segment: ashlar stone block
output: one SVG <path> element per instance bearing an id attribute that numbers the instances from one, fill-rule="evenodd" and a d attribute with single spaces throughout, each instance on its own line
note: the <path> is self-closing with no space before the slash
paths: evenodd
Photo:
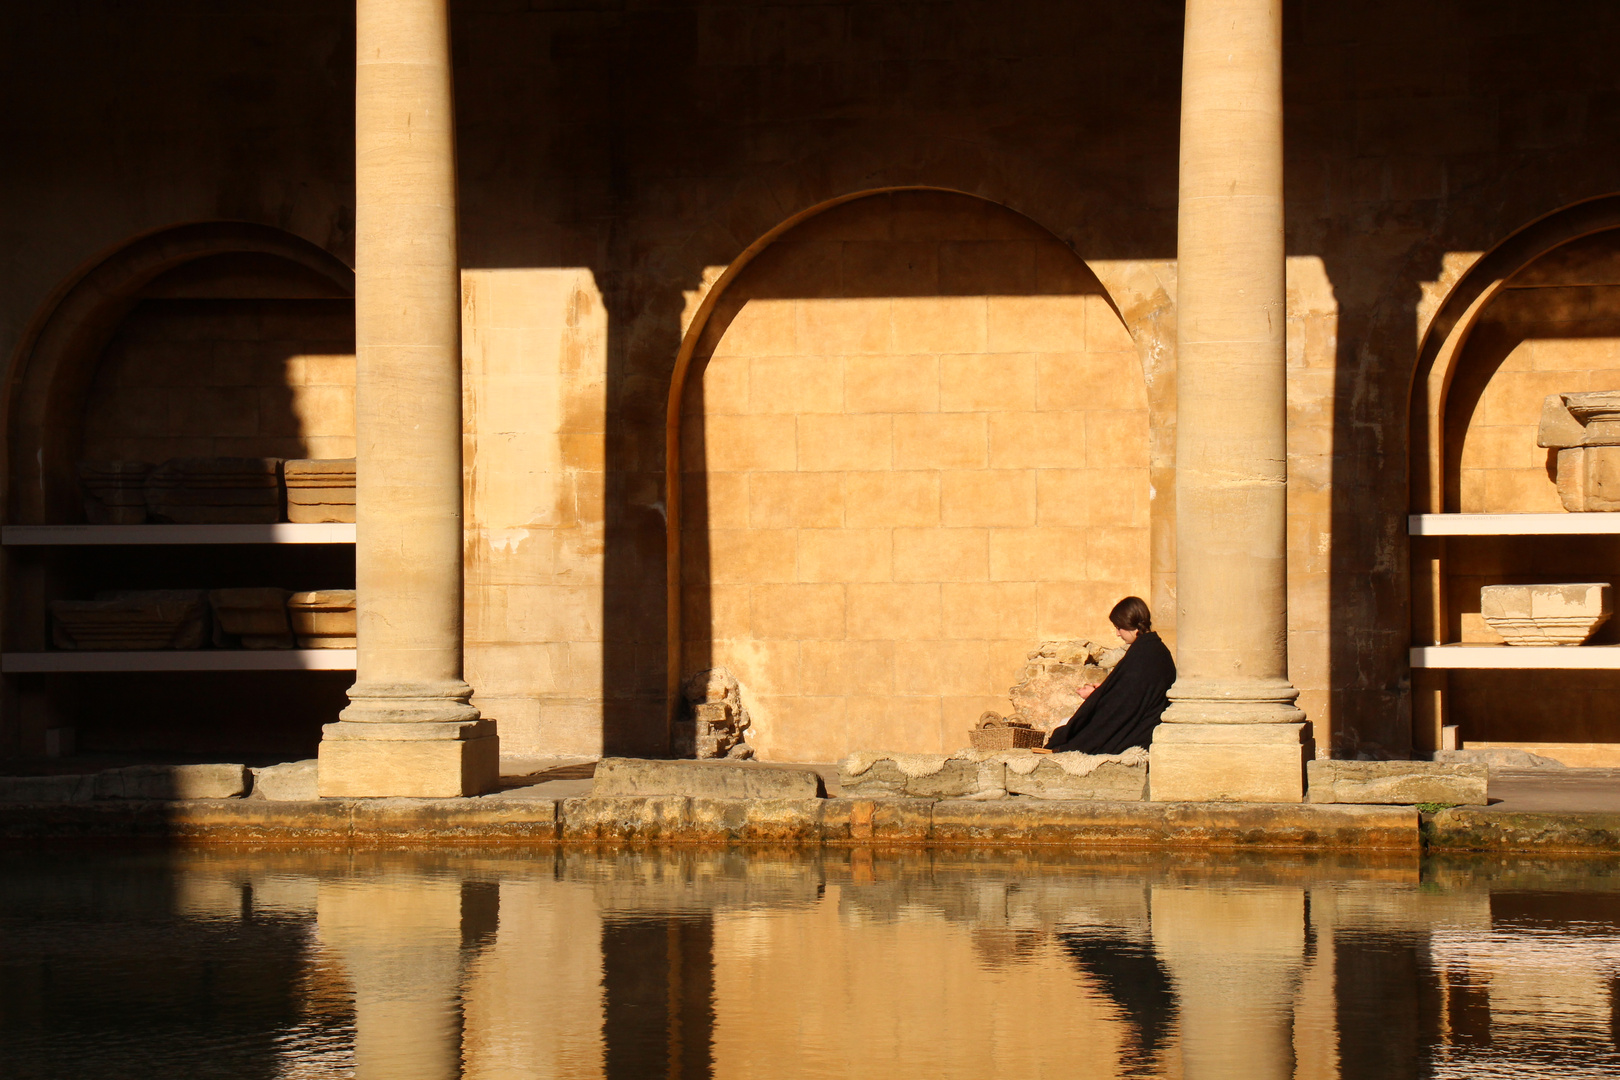
<path id="1" fill-rule="evenodd" d="M 1305 795 L 1305 763 L 1315 755 L 1309 724 L 1167 724 L 1156 727 L 1150 752 L 1150 798 L 1156 802 L 1225 802 L 1300 803 Z"/>
<path id="2" fill-rule="evenodd" d="M 596 767 L 591 798 L 662 796 L 686 796 L 716 799 L 763 799 L 794 800 L 813 799 L 822 793 L 820 776 L 813 770 L 778 767 L 751 762 L 658 760 L 609 757 L 602 759 Z"/>
<path id="3" fill-rule="evenodd" d="M 1308 802 L 1399 805 L 1434 803 L 1454 805 L 1483 805 L 1487 803 L 1488 766 L 1476 763 L 1445 763 L 1402 761 L 1352 761 L 1314 760 L 1307 764 Z"/>

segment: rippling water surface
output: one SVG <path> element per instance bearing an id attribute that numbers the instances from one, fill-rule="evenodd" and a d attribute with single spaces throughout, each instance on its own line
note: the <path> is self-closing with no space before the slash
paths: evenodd
<path id="1" fill-rule="evenodd" d="M 856 851 L 479 852 L 306 852 L 222 850 L 124 855 L 90 852 L 0 855 L 0 1076 L 7 1078 L 285 1077 L 448 1078 L 803 1078 L 1504 1077 L 1620 1075 L 1620 876 L 1609 862 L 1369 862 L 1201 855 L 884 852 Z"/>

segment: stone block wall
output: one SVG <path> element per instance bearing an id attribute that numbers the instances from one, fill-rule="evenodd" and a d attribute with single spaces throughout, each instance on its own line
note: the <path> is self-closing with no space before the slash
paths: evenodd
<path id="1" fill-rule="evenodd" d="M 1012 212 L 966 196 L 914 191 L 854 200 L 792 230 L 741 273 L 706 328 L 682 407 L 683 661 L 688 671 L 724 664 L 751 694 L 752 742 L 763 757 L 829 761 L 856 745 L 935 753 L 957 749 L 982 710 L 1007 710 L 1006 690 L 1039 640 L 1112 637 L 1106 612 L 1123 595 L 1149 595 L 1148 404 L 1140 362 L 1129 334 L 1094 275 L 1059 240 Z"/>
<path id="2" fill-rule="evenodd" d="M 354 455 L 354 338 L 352 301 L 320 299 L 146 299 L 124 321 L 105 352 L 91 388 L 85 411 L 84 459 L 158 462 L 181 456 L 350 457 Z"/>
<path id="3" fill-rule="evenodd" d="M 606 316 L 593 276 L 585 270 L 470 270 L 463 273 L 464 457 L 467 535 L 465 672 L 481 711 L 499 721 L 503 751 L 512 755 L 602 752 L 603 579 Z M 649 681 L 661 678 L 661 664 L 650 671 Z"/>

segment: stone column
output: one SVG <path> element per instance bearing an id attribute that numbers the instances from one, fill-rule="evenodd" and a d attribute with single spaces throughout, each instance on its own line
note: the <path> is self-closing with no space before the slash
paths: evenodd
<path id="1" fill-rule="evenodd" d="M 1154 949 L 1174 982 L 1179 1013 L 1181 1074 L 1187 1080 L 1295 1080 L 1294 1011 L 1305 953 L 1305 895 L 1303 889 L 1284 887 L 1218 888 L 1214 882 L 1202 882 L 1199 887 L 1156 886 L 1151 899 L 1151 924 Z"/>
<path id="2" fill-rule="evenodd" d="M 340 723 L 326 725 L 320 751 L 319 785 L 322 796 L 457 796 L 491 790 L 498 782 L 498 744 L 491 721 L 481 721 L 462 676 L 463 567 L 460 306 L 453 104 L 447 0 L 358 0 L 356 92 L 356 342 L 358 674 Z"/>
<path id="3" fill-rule="evenodd" d="M 1287 676 L 1285 289 L 1281 59 L 1282 0 L 1186 0 L 1182 99 L 1177 292 L 1177 682 L 1152 746 L 1151 787 L 1155 801 L 1301 801 L 1310 734 Z"/>
<path id="4" fill-rule="evenodd" d="M 460 1005 L 464 905 L 461 882 L 443 876 L 411 875 L 396 871 L 364 879 L 322 878 L 317 895 L 317 924 L 320 941 L 338 956 L 353 986 L 355 1006 L 355 1061 L 358 1080 L 451 1080 L 462 1075 L 462 1032 Z"/>

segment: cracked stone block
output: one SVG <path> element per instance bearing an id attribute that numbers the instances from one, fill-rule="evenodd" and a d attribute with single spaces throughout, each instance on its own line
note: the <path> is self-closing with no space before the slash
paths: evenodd
<path id="1" fill-rule="evenodd" d="M 1406 805 L 1433 803 L 1453 805 L 1485 805 L 1489 769 L 1485 764 L 1396 761 L 1344 761 L 1320 759 L 1307 762 L 1307 801 L 1314 803 L 1340 803 Z"/>

